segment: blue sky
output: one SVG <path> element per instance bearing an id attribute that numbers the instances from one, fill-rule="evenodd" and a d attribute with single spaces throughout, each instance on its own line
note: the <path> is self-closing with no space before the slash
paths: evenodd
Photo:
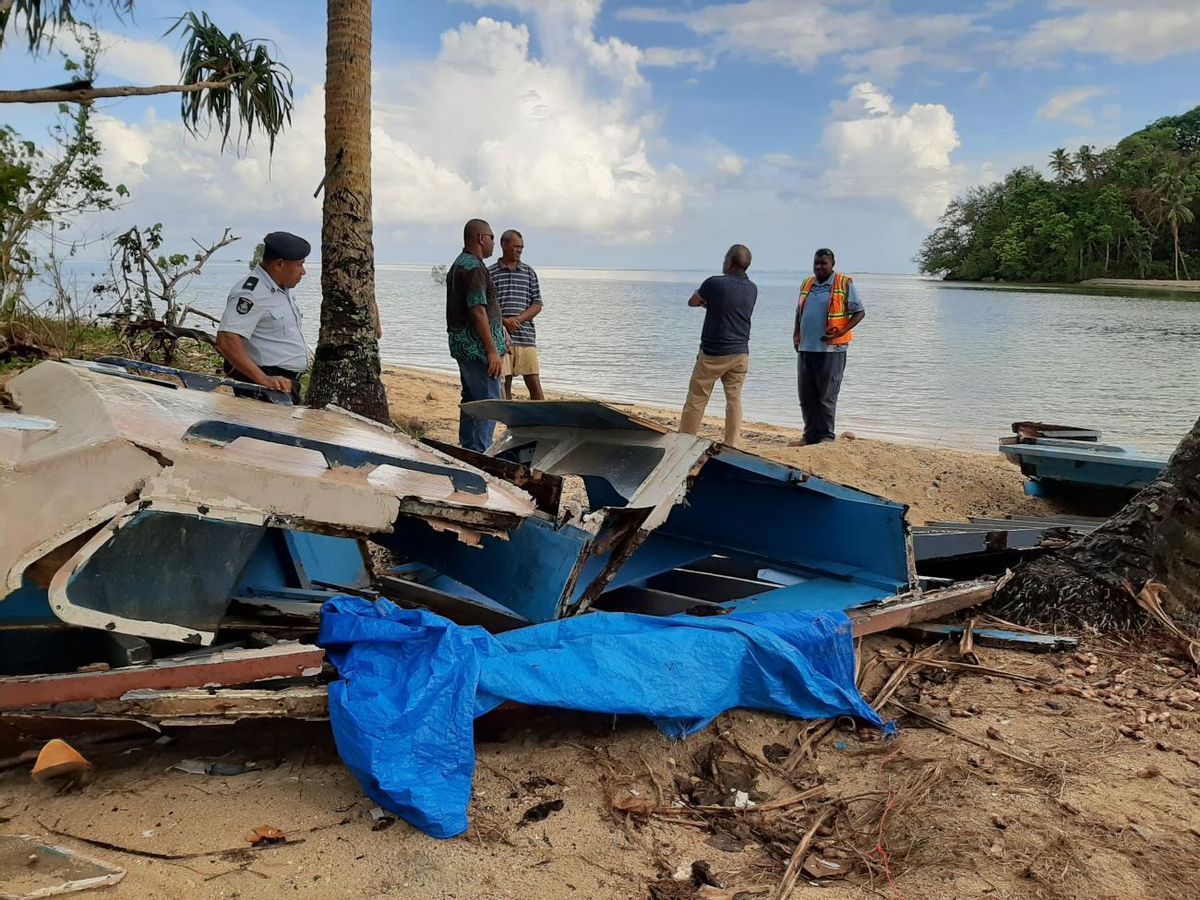
<path id="1" fill-rule="evenodd" d="M 641 268 L 713 268 L 735 240 L 753 248 L 756 269 L 804 269 L 815 246 L 833 246 L 847 271 L 912 271 L 911 255 L 953 193 L 1024 164 L 1043 165 L 1050 148 L 1108 144 L 1155 118 L 1200 104 L 1200 4 L 1192 0 L 997 0 L 969 3 L 862 0 L 749 0 L 745 2 L 603 2 L 599 0 L 513 0 L 509 2 L 375 3 L 373 78 L 376 247 L 379 261 L 430 263 L 452 259 L 465 218 L 481 214 L 497 228 L 518 227 L 533 264 Z M 202 6 L 225 29 L 272 40 L 297 77 L 295 124 L 269 160 L 264 146 L 222 155 L 215 140 L 194 140 L 179 126 L 177 99 L 103 101 L 97 121 L 108 173 L 131 188 L 130 201 L 119 211 L 85 225 L 88 235 L 161 220 L 173 242 L 215 238 L 227 224 L 250 238 L 279 227 L 319 239 L 320 205 L 311 195 L 321 176 L 325 3 L 304 1 L 247 5 L 222 0 Z M 186 4 L 140 2 L 133 22 L 100 19 L 108 47 L 100 84 L 174 81 L 178 46 L 162 33 Z M 0 56 L 0 83 L 16 88 L 62 81 L 53 58 L 32 64 L 11 39 Z M 8 108 L 3 119 L 34 139 L 46 133 L 47 110 Z"/>

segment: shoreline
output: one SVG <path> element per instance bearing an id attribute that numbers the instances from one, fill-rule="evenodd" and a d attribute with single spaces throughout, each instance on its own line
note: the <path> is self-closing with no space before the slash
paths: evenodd
<path id="1" fill-rule="evenodd" d="M 1041 291 L 1087 293 L 1102 295 L 1125 292 L 1138 292 L 1157 297 L 1165 295 L 1200 295 L 1200 280 L 1190 280 L 1178 281 L 1162 279 L 1151 280 L 1094 278 L 1072 283 L 995 281 L 974 281 L 950 279 L 930 279 L 934 284 L 951 286 L 971 290 L 1008 290 L 1037 292 Z M 1186 299 L 1196 299 L 1190 296 Z"/>
<path id="2" fill-rule="evenodd" d="M 911 524 L 965 520 L 968 516 L 1049 515 L 1056 511 L 1050 503 L 1023 494 L 1024 479 L 1018 468 L 999 454 L 856 436 L 845 433 L 835 443 L 804 447 L 788 446 L 803 435 L 799 428 L 746 420 L 742 430 L 741 449 L 796 467 L 816 476 L 907 504 Z M 441 371 L 384 364 L 383 379 L 395 422 L 408 433 L 456 443 L 460 384 L 456 376 Z M 608 404 L 671 429 L 677 428 L 679 410 L 641 404 L 604 401 Z M 700 431 L 701 436 L 720 441 L 723 428 L 723 404 L 711 404 Z M 595 399 L 579 393 L 548 390 L 548 399 Z M 525 396 L 522 384 L 517 398 Z"/>
<path id="3" fill-rule="evenodd" d="M 862 438 L 897 445 L 949 450 L 990 456 L 1003 430 L 979 432 L 968 429 L 923 429 L 856 420 L 852 417 L 842 416 L 849 419 L 842 430 Z M 602 389 L 589 392 L 563 388 L 547 392 L 550 399 L 579 399 L 594 400 L 625 409 L 639 410 L 642 417 L 665 422 L 668 418 L 674 428 L 682 407 L 682 396 L 676 406 L 654 398 L 630 399 Z M 458 371 L 449 365 L 444 368 L 408 365 L 383 360 L 381 364 L 385 377 L 389 370 L 447 378 L 454 385 L 458 384 Z M 792 440 L 801 436 L 799 404 L 794 409 L 795 424 L 764 419 L 745 419 L 744 428 L 787 432 Z M 715 390 L 704 423 L 711 421 L 718 433 L 723 419 L 723 404 Z M 523 395 L 525 388 L 518 384 Z"/>
<path id="4" fill-rule="evenodd" d="M 1182 280 L 1184 281 L 1094 278 L 1079 282 L 1079 286 L 1143 290 L 1154 292 L 1181 293 L 1200 293 L 1200 280 Z"/>

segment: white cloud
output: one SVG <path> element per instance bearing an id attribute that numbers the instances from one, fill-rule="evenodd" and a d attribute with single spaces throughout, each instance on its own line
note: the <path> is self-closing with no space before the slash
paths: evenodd
<path id="1" fill-rule="evenodd" d="M 700 68 L 710 68 L 712 63 L 710 55 L 698 49 L 666 47 L 649 47 L 642 50 L 642 66 L 670 68 L 685 66 L 692 66 Z"/>
<path id="2" fill-rule="evenodd" d="M 528 28 L 483 18 L 444 33 L 438 57 L 391 68 L 377 67 L 373 80 L 374 213 L 377 228 L 456 224 L 474 215 L 496 218 L 498 224 L 579 232 L 610 243 L 641 241 L 668 227 L 684 203 L 683 176 L 676 168 L 656 168 L 647 153 L 654 126 L 628 93 L 623 75 L 607 91 L 590 84 L 588 76 L 602 68 L 605 79 L 613 74 L 604 58 L 585 70 L 530 57 Z M 179 221 L 197 235 L 245 217 L 271 218 L 316 230 L 321 204 L 311 196 L 322 175 L 323 95 L 318 89 L 301 95 L 289 132 L 278 141 L 273 161 L 256 145 L 243 160 L 217 154 L 218 139 L 191 141 L 178 122 L 149 115 L 138 124 L 103 115 L 96 124 L 111 181 L 127 183 L 134 197 L 126 211 L 141 221 Z"/>
<path id="3" fill-rule="evenodd" d="M 604 0 L 468 0 L 474 7 L 498 6 L 511 8 L 534 18 L 547 62 L 556 65 L 570 65 L 581 62 L 627 89 L 640 87 L 645 83 L 638 68 L 643 56 L 639 48 L 615 38 L 598 38 L 595 32 L 595 21 Z"/>
<path id="4" fill-rule="evenodd" d="M 1108 94 L 1107 89 L 1096 86 L 1086 86 L 1061 91 L 1053 95 L 1035 114 L 1038 119 L 1048 121 L 1062 121 L 1086 127 L 1093 127 L 1096 121 L 1094 113 L 1085 106 L 1089 101 Z"/>
<path id="5" fill-rule="evenodd" d="M 730 153 L 724 155 L 716 161 L 715 169 L 722 174 L 733 176 L 741 175 L 745 167 L 745 160 L 738 155 Z"/>
<path id="6" fill-rule="evenodd" d="M 178 54 L 159 41 L 139 40 L 115 33 L 102 31 L 100 36 L 104 49 L 100 64 L 101 72 L 134 83 L 150 85 L 179 83 L 180 63 Z"/>
<path id="7" fill-rule="evenodd" d="M 174 84 L 179 82 L 180 66 L 178 54 L 161 41 L 136 39 L 125 35 L 100 29 L 97 33 L 102 51 L 97 64 L 101 83 L 121 82 L 145 85 Z M 81 53 L 80 45 L 70 31 L 62 31 L 55 39 L 67 53 L 74 55 Z"/>
<path id="8" fill-rule="evenodd" d="M 825 65 L 837 66 L 848 80 L 892 81 L 913 68 L 976 72 L 981 62 L 1035 65 L 1055 60 L 1068 52 L 1103 56 L 1120 63 L 1145 63 L 1200 50 L 1200 1 L 1181 0 L 1048 0 L 1047 12 L 1018 34 L 1001 18 L 1017 5 L 1013 0 L 995 0 L 986 4 L 960 4 L 970 11 L 942 13 L 906 10 L 890 0 L 745 0 L 741 2 L 720 2 L 689 9 L 659 6 L 625 8 L 616 13 L 623 20 L 680 25 L 711 41 L 713 52 L 751 60 L 780 62 L 808 72 Z"/>
<path id="9" fill-rule="evenodd" d="M 1055 0 L 1050 8 L 1066 13 L 1041 20 L 1016 44 L 1015 53 L 1020 62 L 1033 63 L 1053 59 L 1068 51 L 1103 55 L 1121 63 L 1149 63 L 1174 55 L 1200 50 L 1200 4 L 1193 0 L 1142 0 L 1134 5 L 1124 0 Z"/>
<path id="10" fill-rule="evenodd" d="M 686 11 L 655 7 L 637 7 L 618 11 L 618 18 L 633 21 L 682 24 L 695 33 L 711 39 L 717 51 L 744 58 L 782 62 L 808 72 L 831 61 L 853 73 L 893 78 L 907 67 L 918 63 L 927 67 L 954 68 L 963 65 L 961 58 L 947 49 L 959 45 L 965 36 L 978 29 L 978 14 L 897 14 L 887 4 L 865 0 L 749 0 L 737 3 L 718 3 Z"/>
<path id="11" fill-rule="evenodd" d="M 846 102 L 834 105 L 836 119 L 826 127 L 822 140 L 833 161 L 823 180 L 830 195 L 836 197 L 889 198 L 899 202 L 919 221 L 928 225 L 937 219 L 963 179 L 961 169 L 951 161 L 951 154 L 959 145 L 954 116 L 941 104 L 913 104 L 906 110 L 897 109 L 891 97 L 867 81 L 853 86 Z"/>

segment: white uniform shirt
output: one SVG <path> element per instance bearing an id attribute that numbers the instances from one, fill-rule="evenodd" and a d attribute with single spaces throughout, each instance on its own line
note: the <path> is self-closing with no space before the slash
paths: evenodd
<path id="1" fill-rule="evenodd" d="M 308 350 L 302 334 L 303 316 L 287 289 L 279 287 L 259 265 L 246 277 L 239 280 L 229 292 L 226 307 L 218 330 L 233 333 L 245 339 L 249 356 L 259 366 L 271 366 L 299 373 L 308 369 Z"/>

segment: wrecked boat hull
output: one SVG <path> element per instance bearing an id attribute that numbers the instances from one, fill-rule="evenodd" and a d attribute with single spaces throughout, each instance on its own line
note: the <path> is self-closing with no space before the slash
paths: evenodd
<path id="1" fill-rule="evenodd" d="M 574 479 L 581 487 L 571 502 L 578 505 L 557 516 L 541 514 L 528 517 L 504 539 L 484 537 L 477 548 L 458 545 L 420 522 L 408 522 L 382 541 L 403 557 L 432 569 L 422 583 L 468 602 L 490 601 L 529 622 L 543 622 L 600 608 L 637 608 L 637 600 L 674 612 L 711 605 L 721 611 L 847 609 L 907 590 L 915 578 L 904 506 L 702 438 L 671 432 L 600 403 L 587 401 L 479 402 L 464 405 L 469 414 L 503 422 L 508 429 L 489 454 L 508 461 L 520 460 L 541 478 Z M 716 557 L 754 572 L 729 595 L 730 582 L 719 575 L 685 569 Z M 673 590 L 684 579 L 693 588 Z"/>
<path id="2" fill-rule="evenodd" d="M 158 380 L 155 367 L 45 362 L 17 376 L 7 386 L 22 415 L 0 415 L 0 507 L 7 512 L 0 522 L 0 574 L 9 596 L 28 596 L 30 581 L 47 589 L 50 612 L 67 624 L 144 637 L 200 644 L 212 643 L 227 605 L 243 584 L 242 572 L 250 567 L 261 575 L 271 569 L 266 534 L 282 529 L 349 541 L 337 546 L 292 538 L 289 554 L 298 574 L 289 587 L 310 588 L 309 567 L 325 581 L 351 590 L 366 580 L 357 540 L 389 531 L 405 516 L 419 516 L 462 541 L 509 529 L 534 510 L 533 500 L 523 491 L 391 429 L 338 410 L 317 410 L 258 402 L 229 393 L 221 379 L 215 387 L 192 387 L 183 379 Z"/>
<path id="3" fill-rule="evenodd" d="M 1097 430 L 1047 425 L 1031 422 L 1018 422 L 1011 425 L 1014 435 L 1000 438 L 999 450 L 1027 476 L 1026 493 L 1032 496 L 1051 496 L 1083 490 L 1095 490 L 1117 492 L 1127 497 L 1149 485 L 1167 465 L 1166 459 L 1147 456 L 1126 447 L 1100 443 L 1101 432 Z"/>

